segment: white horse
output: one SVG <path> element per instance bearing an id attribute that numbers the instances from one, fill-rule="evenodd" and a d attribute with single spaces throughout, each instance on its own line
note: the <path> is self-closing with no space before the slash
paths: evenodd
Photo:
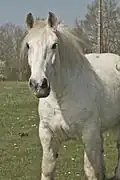
<path id="1" fill-rule="evenodd" d="M 120 180 L 120 74 L 119 69 L 120 57 L 117 55 L 108 53 L 106 54 L 92 54 L 84 55 L 81 51 L 80 44 L 80 40 L 71 32 L 69 28 L 58 22 L 57 18 L 54 13 L 49 12 L 48 18 L 44 21 L 35 22 L 31 13 L 27 15 L 26 21 L 28 29 L 28 33 L 23 42 L 23 50 L 26 46 L 28 49 L 28 60 L 31 70 L 31 75 L 29 81 L 29 85 L 39 99 L 39 105 L 38 109 L 40 118 L 39 131 L 39 135 L 43 150 L 42 171 L 41 180 L 53 180 L 56 164 L 56 159 L 58 155 L 58 150 L 61 142 L 71 139 L 77 138 L 81 138 L 85 146 L 84 161 L 84 169 L 88 180 L 102 180 L 106 179 L 106 175 L 103 154 L 103 140 L 102 135 L 106 130 L 116 128 L 117 135 L 118 161 L 115 171 L 115 179 Z"/>

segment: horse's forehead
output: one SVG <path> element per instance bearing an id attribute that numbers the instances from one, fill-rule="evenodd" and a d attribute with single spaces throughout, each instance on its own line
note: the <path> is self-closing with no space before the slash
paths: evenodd
<path id="1" fill-rule="evenodd" d="M 51 30 L 47 31 L 38 31 L 40 30 L 36 31 L 32 30 L 34 31 L 31 31 L 31 32 L 28 36 L 29 43 L 30 41 L 32 43 L 41 42 L 45 40 L 46 44 L 48 41 L 46 40 L 49 40 L 49 42 L 56 41 L 57 39 L 57 38 L 56 34 L 52 31 Z"/>

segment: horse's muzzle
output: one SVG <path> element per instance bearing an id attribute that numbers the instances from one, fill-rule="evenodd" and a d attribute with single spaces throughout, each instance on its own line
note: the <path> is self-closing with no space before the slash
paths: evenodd
<path id="1" fill-rule="evenodd" d="M 38 98 L 44 98 L 49 96 L 50 92 L 50 85 L 45 77 L 44 79 L 43 79 L 41 84 L 37 83 L 35 80 L 31 79 L 29 81 L 29 86 L 32 90 L 33 91 L 35 96 Z"/>
<path id="2" fill-rule="evenodd" d="M 34 95 L 38 98 L 45 98 L 49 96 L 50 92 L 50 86 L 49 88 L 41 89 L 36 90 L 38 91 L 34 91 Z"/>

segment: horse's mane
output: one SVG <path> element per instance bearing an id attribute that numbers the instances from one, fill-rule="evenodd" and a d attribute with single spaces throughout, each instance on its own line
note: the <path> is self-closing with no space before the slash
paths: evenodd
<path id="1" fill-rule="evenodd" d="M 71 68 L 82 69 L 83 69 L 83 67 L 88 69 L 89 68 L 91 69 L 90 65 L 88 61 L 84 55 L 83 52 L 83 47 L 88 47 L 83 36 L 81 34 L 81 37 L 76 35 L 74 32 L 74 30 L 69 28 L 70 27 L 63 25 L 65 24 L 60 23 L 57 28 L 56 34 L 60 40 L 62 42 L 59 45 L 59 52 L 61 55 L 61 61 L 63 60 L 64 61 L 68 64 L 71 65 Z M 76 68 L 77 65 L 80 68 Z M 63 58 L 64 56 L 64 59 L 62 59 Z M 67 62 L 68 61 L 70 62 Z"/>

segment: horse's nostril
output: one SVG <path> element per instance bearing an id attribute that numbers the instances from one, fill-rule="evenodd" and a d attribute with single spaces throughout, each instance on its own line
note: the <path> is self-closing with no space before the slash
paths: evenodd
<path id="1" fill-rule="evenodd" d="M 42 82 L 41 88 L 42 86 L 43 90 L 44 88 L 48 88 L 48 83 L 46 78 L 44 78 Z"/>
<path id="2" fill-rule="evenodd" d="M 29 81 L 29 86 L 32 88 L 37 89 L 38 88 L 38 84 L 35 80 L 31 79 Z"/>

